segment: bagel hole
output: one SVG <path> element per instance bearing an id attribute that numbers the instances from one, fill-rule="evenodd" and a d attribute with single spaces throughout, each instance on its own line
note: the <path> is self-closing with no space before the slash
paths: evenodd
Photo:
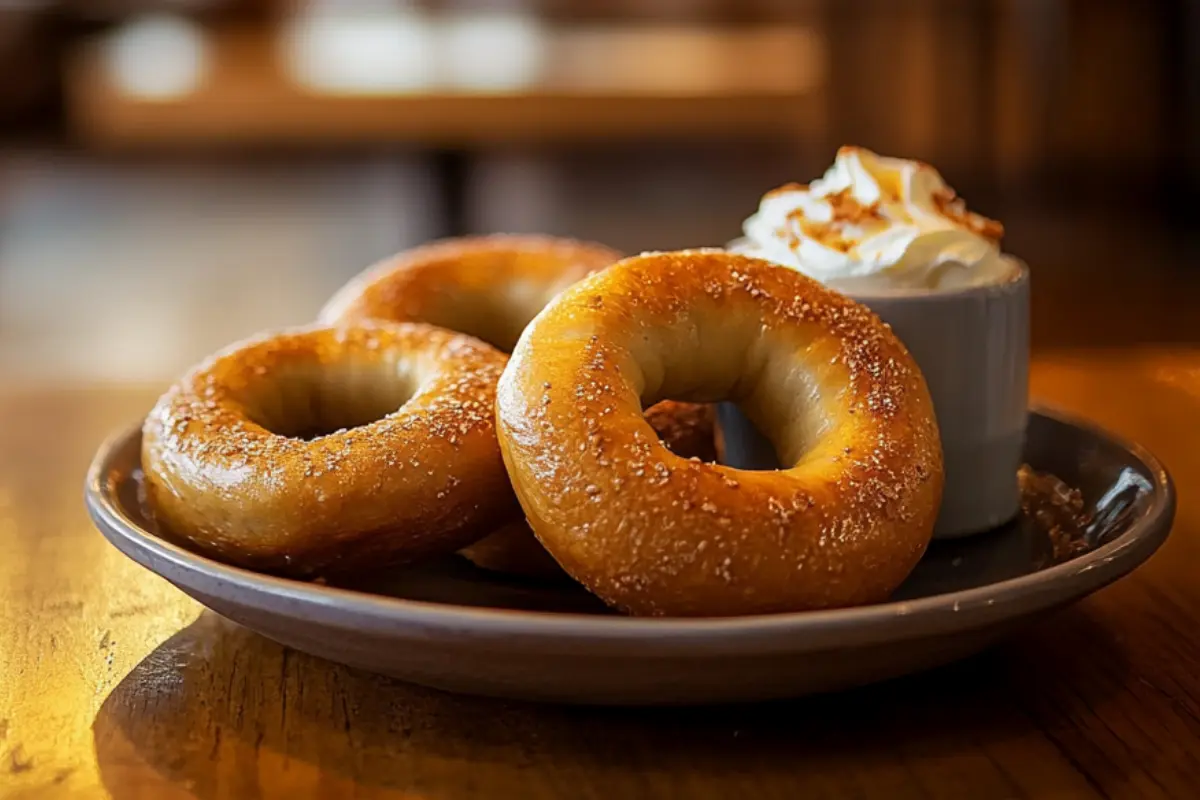
<path id="1" fill-rule="evenodd" d="M 480 340 L 506 354 L 510 355 L 524 329 L 523 318 L 507 318 L 498 315 L 480 314 L 458 323 L 454 329 Z"/>
<path id="2" fill-rule="evenodd" d="M 345 365 L 324 365 L 315 370 L 301 370 L 272 376 L 273 393 L 259 397 L 257 413 L 250 416 L 254 421 L 275 435 L 307 441 L 313 440 L 345 430 L 367 426 L 399 410 L 414 395 L 414 388 L 404 376 L 394 371 L 382 370 L 374 364 L 371 369 L 349 364 Z"/>
<path id="3" fill-rule="evenodd" d="M 433 325 L 460 332 L 478 339 L 507 354 L 512 352 L 525 328 L 550 298 L 539 293 L 545 291 L 539 287 L 530 287 L 517 283 L 505 285 L 487 293 L 465 292 L 455 295 L 452 304 L 432 307 L 427 310 L 423 321 Z"/>
<path id="4" fill-rule="evenodd" d="M 797 368 L 792 354 L 796 346 L 789 340 L 763 335 L 757 325 L 730 325 L 727 312 L 701 308 L 680 322 L 647 332 L 630 344 L 632 387 L 644 405 L 674 397 L 686 402 L 714 402 L 718 465 L 749 471 L 777 471 L 797 464 L 817 446 L 830 424 L 825 407 L 819 374 L 809 368 Z"/>
<path id="5" fill-rule="evenodd" d="M 737 403 L 723 402 L 716 405 L 716 428 L 715 433 L 718 443 L 719 463 L 736 469 L 750 471 L 775 471 L 783 468 L 783 462 L 774 444 L 749 417 Z"/>
<path id="6" fill-rule="evenodd" d="M 690 404 L 669 403 L 660 407 L 653 406 L 643 409 L 647 421 L 661 443 L 677 456 L 709 463 L 718 463 L 719 447 L 715 423 L 715 407 L 709 404 Z"/>
<path id="7" fill-rule="evenodd" d="M 711 437 L 704 437 L 693 423 L 668 427 L 654 422 L 652 412 L 648 418 L 659 439 L 671 452 L 680 457 L 750 471 L 776 471 L 783 468 L 781 460 L 773 444 L 734 402 L 723 402 L 712 404 L 700 404 L 712 421 Z"/>

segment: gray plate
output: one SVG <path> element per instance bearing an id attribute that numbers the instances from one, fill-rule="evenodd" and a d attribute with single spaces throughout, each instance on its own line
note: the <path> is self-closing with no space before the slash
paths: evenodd
<path id="1" fill-rule="evenodd" d="M 1083 597 L 1133 570 L 1165 541 L 1175 512 L 1174 489 L 1163 466 L 1141 447 L 1120 442 L 1100 430 L 1045 412 L 1031 414 L 1025 460 L 1037 471 L 1052 473 L 1077 490 L 1075 511 L 1064 526 L 1062 497 L 1026 486 L 1026 509 L 1012 525 L 968 539 L 936 544 L 890 603 L 853 609 L 721 619 L 631 619 L 611 614 L 578 586 L 509 582 L 453 558 L 400 571 L 384 585 L 337 588 L 250 572 L 202 557 L 157 535 L 138 505 L 139 437 L 136 431 L 117 436 L 103 446 L 89 471 L 85 498 L 98 529 L 121 551 L 219 613 L 284 644 L 349 665 L 452 691 L 572 703 L 669 704 L 741 701 L 801 695 L 868 683 L 942 664 L 980 650 L 1035 617 Z"/>

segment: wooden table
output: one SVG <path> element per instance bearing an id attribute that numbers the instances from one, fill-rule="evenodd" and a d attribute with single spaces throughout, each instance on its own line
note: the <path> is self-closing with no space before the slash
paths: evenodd
<path id="1" fill-rule="evenodd" d="M 652 711 L 542 707 L 447 695 L 354 671 L 291 651 L 226 622 L 118 554 L 92 528 L 81 505 L 82 476 L 93 449 L 107 431 L 136 419 L 153 399 L 153 389 L 0 390 L 0 797 L 222 798 L 229 797 L 578 798 L 687 797 L 1194 797 L 1200 784 L 1200 507 L 1193 498 L 1200 487 L 1200 351 L 1148 349 L 1063 353 L 1039 357 L 1033 374 L 1036 397 L 1087 416 L 1146 444 L 1164 459 L 1178 480 L 1181 502 L 1174 535 L 1161 552 L 1134 575 L 987 654 L 933 673 L 836 696 L 752 707 Z"/>

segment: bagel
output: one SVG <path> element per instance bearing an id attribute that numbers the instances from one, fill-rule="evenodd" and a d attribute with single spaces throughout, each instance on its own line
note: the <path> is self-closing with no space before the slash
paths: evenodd
<path id="1" fill-rule="evenodd" d="M 444 240 L 411 249 L 367 269 L 340 289 L 321 310 L 319 320 L 328 324 L 375 319 L 379 320 L 421 322 L 474 336 L 507 353 L 512 350 L 525 326 L 552 298 L 568 286 L 622 258 L 622 254 L 603 245 L 545 236 L 500 234 Z"/>
<path id="2" fill-rule="evenodd" d="M 473 335 L 508 353 L 528 324 L 561 290 L 621 259 L 621 254 L 603 245 L 547 236 L 498 234 L 445 240 L 413 249 L 368 269 L 339 290 L 320 312 L 319 319 L 332 324 L 374 319 L 381 320 L 422 322 Z M 527 525 L 518 521 L 463 549 L 462 554 L 478 566 L 490 570 L 540 578 L 561 578 L 562 571 L 537 543 Z M 712 460 L 715 422 L 711 409 L 688 404 L 665 402 L 649 410 L 648 419 L 670 449 L 682 456 Z"/>
<path id="3" fill-rule="evenodd" d="M 719 250 L 648 254 L 626 259 L 570 288 L 552 301 L 524 332 L 500 380 L 497 396 L 497 432 L 513 486 L 536 537 L 564 569 L 608 604 L 636 615 L 719 616 L 842 607 L 883 601 L 901 584 L 928 546 L 941 497 L 943 470 L 938 430 L 924 378 L 903 345 L 870 310 L 789 269 Z M 640 410 L 665 398 L 702 402 L 735 401 L 773 443 L 785 468 L 777 471 L 746 471 L 678 458 L 659 442 Z"/>
<path id="4" fill-rule="evenodd" d="M 369 571 L 455 550 L 485 534 L 500 520 L 520 518 L 496 443 L 493 409 L 495 386 L 506 356 L 471 337 L 420 324 L 370 324 L 352 327 L 295 329 L 234 344 L 194 369 L 162 396 L 144 423 L 142 449 L 146 495 L 155 516 L 169 532 L 192 542 L 203 552 L 240 566 L 296 576 Z"/>

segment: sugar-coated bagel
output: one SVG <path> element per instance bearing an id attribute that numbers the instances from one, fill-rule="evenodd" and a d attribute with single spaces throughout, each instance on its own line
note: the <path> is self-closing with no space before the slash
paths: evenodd
<path id="1" fill-rule="evenodd" d="M 338 328 L 314 327 L 267 335 L 231 346 L 191 371 L 161 398 L 143 425 L 142 457 L 147 495 L 156 516 L 171 533 L 186 538 L 203 551 L 238 565 L 301 576 L 372 570 L 439 553 L 452 553 L 504 521 L 520 518 L 497 446 L 493 414 L 495 386 L 506 356 L 476 339 L 425 325 L 381 323 Z"/>
<path id="2" fill-rule="evenodd" d="M 497 398 L 498 432 L 506 464 L 529 523 L 543 545 L 566 571 L 606 602 L 630 613 L 648 615 L 732 615 L 839 607 L 885 600 L 924 554 L 939 506 L 943 477 L 939 435 L 925 381 L 904 346 L 871 311 L 793 271 L 721 250 L 647 254 L 624 260 L 559 294 L 524 332 L 501 378 Z M 734 400 L 774 443 L 785 470 L 745 471 L 680 458 L 661 444 L 641 410 L 665 398 L 699 402 Z"/>
<path id="3" fill-rule="evenodd" d="M 443 240 L 410 249 L 371 267 L 342 287 L 326 304 L 318 317 L 325 323 L 371 320 L 421 322 L 472 335 L 507 353 L 511 350 L 526 325 L 552 298 L 568 286 L 622 258 L 619 252 L 599 244 L 539 235 L 496 234 Z"/>

